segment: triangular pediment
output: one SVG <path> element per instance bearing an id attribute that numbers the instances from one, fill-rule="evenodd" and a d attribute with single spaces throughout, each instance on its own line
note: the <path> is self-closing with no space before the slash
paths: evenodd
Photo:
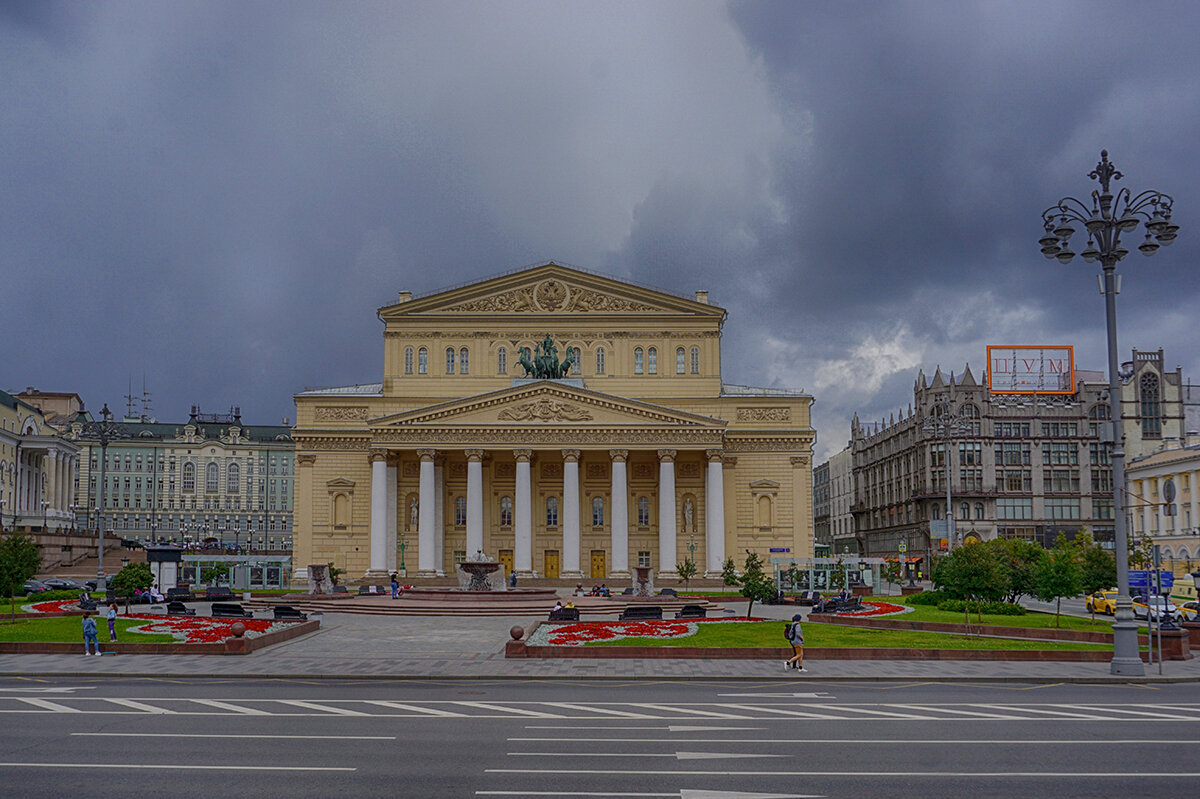
<path id="1" fill-rule="evenodd" d="M 750 483 L 750 488 L 758 490 L 777 490 L 781 487 L 779 482 L 767 479 L 761 479 Z"/>
<path id="2" fill-rule="evenodd" d="M 331 489 L 340 488 L 353 488 L 356 482 L 345 478 L 336 478 L 326 482 L 327 488 Z"/>
<path id="3" fill-rule="evenodd" d="M 560 427 L 585 428 L 660 428 L 669 427 L 719 431 L 726 427 L 725 421 L 641 401 L 624 398 L 549 380 L 544 380 L 374 419 L 368 423 L 373 431 L 435 427 L 487 428 Z"/>
<path id="4" fill-rule="evenodd" d="M 513 273 L 446 290 L 381 308 L 379 312 L 382 320 L 420 315 L 518 314 L 522 315 L 607 314 L 669 314 L 721 318 L 725 313 L 724 309 L 673 294 L 550 262 Z"/>

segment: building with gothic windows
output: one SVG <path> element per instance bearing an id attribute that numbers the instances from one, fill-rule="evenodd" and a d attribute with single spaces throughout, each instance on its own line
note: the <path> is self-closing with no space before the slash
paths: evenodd
<path id="1" fill-rule="evenodd" d="M 560 265 L 547 263 L 417 297 L 407 291 L 378 311 L 384 342 L 381 381 L 297 393 L 294 579 L 307 579 L 307 564 L 333 563 L 353 575 L 377 579 L 400 567 L 420 577 L 453 573 L 453 564 L 481 552 L 521 575 L 599 580 L 628 576 L 632 566 L 649 566 L 667 578 L 689 557 L 702 573 L 719 574 L 726 557 L 812 557 L 812 544 L 810 394 L 732 385 L 722 382 L 720 345 L 726 311 L 708 302 L 707 291 L 683 296 Z"/>

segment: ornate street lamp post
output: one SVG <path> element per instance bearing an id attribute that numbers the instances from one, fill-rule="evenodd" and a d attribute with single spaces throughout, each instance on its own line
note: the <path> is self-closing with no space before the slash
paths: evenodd
<path id="1" fill-rule="evenodd" d="M 101 420 L 84 423 L 81 432 L 82 436 L 98 440 L 101 447 L 98 511 L 98 544 L 97 593 L 106 592 L 106 582 L 104 570 L 104 539 L 106 523 L 105 514 L 106 470 L 106 449 L 111 440 L 130 437 L 123 424 L 115 423 L 106 402 L 101 410 Z"/>
<path id="2" fill-rule="evenodd" d="M 47 531 L 47 511 L 50 504 L 49 501 L 43 500 L 41 504 L 43 512 L 43 521 L 42 532 L 44 535 Z"/>
<path id="3" fill-rule="evenodd" d="M 0 499 L 0 532 L 3 532 L 5 530 L 4 521 L 4 509 L 7 504 L 7 500 Z"/>
<path id="4" fill-rule="evenodd" d="M 1143 223 L 1146 237 L 1137 249 L 1148 257 L 1175 240 L 1179 227 L 1171 221 L 1173 198 L 1160 192 L 1148 190 L 1135 195 L 1128 189 L 1119 189 L 1115 195 L 1110 191 L 1110 181 L 1124 178 L 1108 159 L 1108 151 L 1102 150 L 1101 159 L 1089 177 L 1099 182 L 1100 190 L 1092 190 L 1090 206 L 1073 197 L 1064 197 L 1042 214 L 1045 235 L 1039 240 L 1043 256 L 1067 265 L 1076 255 L 1070 248 L 1070 239 L 1076 231 L 1071 222 L 1082 223 L 1088 234 L 1087 247 L 1079 254 L 1088 262 L 1100 262 L 1102 270 L 1100 282 L 1105 297 L 1114 492 L 1114 537 L 1118 584 L 1114 625 L 1114 650 L 1110 673 L 1117 675 L 1143 675 L 1144 669 L 1139 651 L 1129 592 L 1128 547 L 1124 505 L 1125 477 L 1115 297 L 1121 287 L 1115 266 L 1130 253 L 1120 242 L 1121 233 L 1134 231 Z"/>
<path id="5" fill-rule="evenodd" d="M 399 569 L 402 575 L 406 576 L 406 568 L 405 557 L 406 543 L 404 531 L 400 529 L 399 536 L 399 546 L 400 560 Z"/>
<path id="6" fill-rule="evenodd" d="M 946 511 L 947 537 L 951 552 L 961 543 L 957 539 L 954 521 L 951 482 L 952 475 L 951 466 L 951 447 L 956 434 L 974 433 L 974 419 L 962 416 L 954 412 L 951 400 L 945 400 L 937 403 L 931 408 L 931 412 L 922 425 L 922 431 L 927 435 L 942 439 L 945 471 Z"/>

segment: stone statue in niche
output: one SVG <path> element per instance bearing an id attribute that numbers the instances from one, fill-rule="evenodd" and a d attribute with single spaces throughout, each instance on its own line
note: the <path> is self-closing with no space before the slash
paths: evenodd
<path id="1" fill-rule="evenodd" d="M 409 530 L 418 529 L 419 525 L 419 501 L 417 498 L 413 498 L 410 505 L 409 520 Z"/>
<path id="2" fill-rule="evenodd" d="M 691 497 L 686 497 L 684 505 L 684 523 L 686 528 L 693 528 L 694 511 L 693 504 Z"/>

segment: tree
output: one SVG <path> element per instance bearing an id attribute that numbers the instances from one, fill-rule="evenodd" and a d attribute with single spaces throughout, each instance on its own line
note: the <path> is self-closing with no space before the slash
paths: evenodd
<path id="1" fill-rule="evenodd" d="M 1128 536 L 1129 564 L 1131 568 L 1150 568 L 1152 564 L 1152 542 L 1149 536 L 1144 532 L 1140 534 L 1132 533 Z"/>
<path id="2" fill-rule="evenodd" d="M 843 557 L 839 556 L 833 569 L 829 575 L 829 579 L 830 587 L 834 589 L 842 589 L 846 587 L 846 574 Z"/>
<path id="3" fill-rule="evenodd" d="M 1115 555 L 1094 542 L 1092 536 L 1085 531 L 1078 534 L 1074 541 L 1081 573 L 1080 586 L 1083 593 L 1089 595 L 1115 586 L 1117 581 Z M 1092 618 L 1095 619 L 1095 605 L 1092 609 Z"/>
<path id="4" fill-rule="evenodd" d="M 1056 628 L 1060 624 L 1061 598 L 1077 596 L 1081 592 L 1082 573 L 1074 547 L 1060 534 L 1054 550 L 1049 551 L 1038 567 L 1035 579 L 1035 596 L 1042 601 L 1056 601 Z"/>
<path id="5" fill-rule="evenodd" d="M 1022 539 L 1008 539 L 1002 538 L 986 542 L 986 546 L 993 547 L 1007 574 L 1007 587 L 1005 601 L 1016 604 L 1023 595 L 1032 595 L 1034 588 L 1036 570 L 1047 551 L 1037 543 Z"/>
<path id="6" fill-rule="evenodd" d="M 888 560 L 881 568 L 880 575 L 883 580 L 890 584 L 898 583 L 901 579 L 902 570 L 898 560 Z"/>
<path id="7" fill-rule="evenodd" d="M 740 582 L 741 586 L 740 593 L 749 599 L 750 603 L 747 610 L 747 619 L 751 616 L 751 610 L 755 599 L 764 603 L 776 597 L 776 588 L 774 582 L 764 573 L 762 561 L 756 553 L 746 549 L 747 556 Z"/>
<path id="8" fill-rule="evenodd" d="M 219 563 L 209 567 L 202 568 L 201 579 L 203 583 L 215 584 L 226 578 L 229 573 L 229 567 L 225 564 Z"/>
<path id="9" fill-rule="evenodd" d="M 136 591 L 145 590 L 154 584 L 155 580 L 148 564 L 141 561 L 141 563 L 130 563 L 123 567 L 110 581 L 110 585 L 117 595 L 125 599 L 126 613 L 129 613 L 129 601 Z"/>
<path id="10" fill-rule="evenodd" d="M 685 589 L 688 587 L 689 582 L 697 573 L 697 568 L 695 563 L 688 557 L 683 562 L 678 564 L 676 569 L 679 579 L 683 582 Z"/>
<path id="11" fill-rule="evenodd" d="M 345 570 L 336 567 L 332 561 L 327 564 L 327 572 L 331 583 L 334 585 L 338 584 L 339 579 Z"/>
<path id="12" fill-rule="evenodd" d="M 15 594 L 19 588 L 36 574 L 41 565 L 42 560 L 37 544 L 31 537 L 16 532 L 0 538 L 0 594 L 10 600 L 10 612 L 15 616 Z"/>
<path id="13" fill-rule="evenodd" d="M 964 623 L 969 625 L 969 606 L 972 600 L 976 602 L 978 621 L 982 623 L 981 604 L 985 601 L 998 601 L 1004 597 L 1007 575 L 994 547 L 989 547 L 979 543 L 968 543 L 958 548 L 939 562 L 933 574 L 934 586 L 942 588 L 953 597 L 964 599 Z"/>
<path id="14" fill-rule="evenodd" d="M 740 580 L 737 574 L 736 567 L 733 558 L 729 557 L 724 564 L 721 576 L 723 580 L 723 584 L 727 586 L 736 586 L 740 584 Z"/>

